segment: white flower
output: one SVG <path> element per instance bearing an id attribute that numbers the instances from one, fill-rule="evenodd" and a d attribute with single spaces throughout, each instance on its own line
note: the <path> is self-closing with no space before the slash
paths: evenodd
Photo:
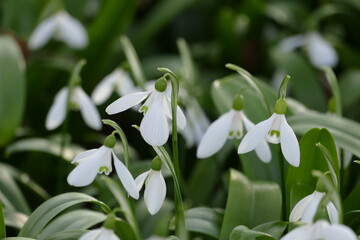
<path id="1" fill-rule="evenodd" d="M 104 227 L 100 227 L 102 228 L 95 229 L 88 232 L 81 236 L 79 240 L 120 240 L 120 238 L 116 235 L 112 229 L 108 229 Z"/>
<path id="2" fill-rule="evenodd" d="M 245 136 L 239 146 L 238 151 L 239 154 L 248 152 L 254 149 L 259 146 L 264 139 L 271 143 L 276 144 L 280 143 L 282 153 L 287 161 L 292 165 L 296 167 L 300 165 L 300 151 L 298 141 L 295 134 L 292 129 L 287 122 L 285 116 L 286 107 L 286 103 L 284 99 L 279 99 L 276 104 L 275 111 L 270 118 L 259 123 L 250 130 Z"/>
<path id="3" fill-rule="evenodd" d="M 74 170 L 70 173 L 67 179 L 68 183 L 73 186 L 80 187 L 87 186 L 93 182 L 98 173 L 105 173 L 107 176 L 112 170 L 112 159 L 115 167 L 116 172 L 124 187 L 131 197 L 138 199 L 139 197 L 139 191 L 138 191 L 134 180 L 130 172 L 125 166 L 117 157 L 112 148 L 104 145 L 100 147 L 101 148 L 88 150 L 82 153 L 78 154 L 72 162 L 73 163 L 78 163 Z"/>
<path id="4" fill-rule="evenodd" d="M 124 96 L 124 95 L 139 91 L 140 90 L 136 87 L 135 87 L 130 77 L 126 72 L 119 68 L 116 68 L 116 69 L 104 78 L 95 88 L 92 94 L 92 98 L 94 102 L 98 105 L 99 105 L 105 102 L 111 95 L 114 90 L 116 90 L 119 95 L 120 96 Z"/>
<path id="5" fill-rule="evenodd" d="M 187 121 L 186 127 L 182 130 L 180 130 L 180 134 L 182 134 L 186 142 L 186 147 L 189 148 L 195 145 L 199 145 L 202 138 L 206 130 L 209 126 L 210 125 L 209 121 L 201 107 L 199 105 L 196 99 L 192 98 L 189 97 L 189 102 L 186 106 L 185 114 Z"/>
<path id="6" fill-rule="evenodd" d="M 162 205 L 166 195 L 166 186 L 165 181 L 160 170 L 154 170 L 152 169 L 139 175 L 135 180 L 136 183 L 138 188 L 138 191 L 140 191 L 145 182 L 145 188 L 144 197 L 145 203 L 150 214 L 154 215 L 158 212 Z"/>
<path id="7" fill-rule="evenodd" d="M 242 110 L 231 109 L 230 111 L 222 115 L 217 120 L 212 123 L 205 133 L 201 141 L 197 150 L 197 158 L 205 158 L 210 156 L 214 154 L 220 150 L 223 146 L 228 138 L 232 139 L 235 138 L 239 139 L 243 136 L 244 132 L 244 125 L 247 132 L 254 127 L 254 124 L 247 118 Z M 264 139 L 256 146 L 255 150 L 260 159 L 264 162 L 269 162 L 271 159 L 271 152 L 269 147 Z"/>
<path id="8" fill-rule="evenodd" d="M 309 224 L 311 224 L 316 213 L 320 202 L 323 197 L 326 194 L 315 190 L 313 193 L 305 197 L 298 202 L 294 207 L 290 214 L 289 221 L 293 222 L 296 221 L 300 220 Z M 329 218 L 331 223 L 339 223 L 339 214 L 336 208 L 332 202 L 329 202 L 326 206 Z"/>
<path id="9" fill-rule="evenodd" d="M 352 229 L 344 225 L 336 224 L 331 225 L 327 222 L 323 220 L 320 220 L 315 223 L 311 225 L 307 225 L 301 226 L 295 229 L 283 236 L 280 240 L 338 240 L 357 240 L 357 236 L 355 234 Z"/>
<path id="10" fill-rule="evenodd" d="M 144 92 L 139 92 L 126 95 L 113 102 L 106 108 L 106 112 L 111 115 L 124 111 L 138 104 L 146 99 L 145 103 L 140 107 L 139 111 L 144 113 L 144 117 L 141 122 L 140 127 L 140 131 L 142 136 L 147 143 L 153 146 L 160 146 L 166 143 L 169 136 L 169 127 L 166 116 L 171 119 L 171 101 L 165 94 L 167 84 L 165 80 L 161 79 L 155 83 L 155 88 L 152 90 Z M 186 124 L 186 119 L 181 109 L 177 106 L 177 123 L 179 128 L 183 129 Z"/>
<path id="11" fill-rule="evenodd" d="M 332 45 L 328 42 L 319 34 L 315 32 L 311 32 L 306 34 L 301 35 L 297 35 L 287 38 L 280 42 L 280 50 L 287 52 L 292 51 L 297 48 L 301 46 L 305 46 L 310 60 L 314 66 L 318 67 L 326 66 L 335 67 L 338 62 L 338 55 L 336 51 Z"/>
<path id="12" fill-rule="evenodd" d="M 78 86 L 73 88 L 70 98 L 70 103 L 75 107 L 79 107 L 83 118 L 87 125 L 93 129 L 100 130 L 102 126 L 100 116 L 95 106 L 91 100 L 80 86 Z M 56 128 L 61 125 L 64 120 L 66 116 L 67 108 L 67 100 L 69 92 L 69 89 L 66 87 L 60 90 L 55 97 L 54 102 L 50 109 L 46 119 L 46 127 L 48 130 L 52 130 Z"/>
<path id="13" fill-rule="evenodd" d="M 72 17 L 65 11 L 60 11 L 46 19 L 38 25 L 30 37 L 28 44 L 29 48 L 34 50 L 42 47 L 53 37 L 57 40 L 62 41 L 71 47 L 77 49 L 86 47 L 88 43 L 87 33 L 83 25 L 79 21 Z"/>

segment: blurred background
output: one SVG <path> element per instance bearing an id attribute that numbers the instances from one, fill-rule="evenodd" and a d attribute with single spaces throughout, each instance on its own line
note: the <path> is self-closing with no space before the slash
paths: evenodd
<path id="1" fill-rule="evenodd" d="M 360 121 L 360 1 L 356 0 L 189 0 L 30 0 L 1 0 L 0 5 L 0 36 L 10 36 L 16 43 L 26 64 L 25 76 L 18 86 L 6 90 L 0 84 L 0 94 L 11 91 L 11 96 L 7 99 L 0 95 L 0 121 L 2 129 L 7 129 L 9 122 L 15 124 L 13 133 L 0 143 L 0 161 L 29 175 L 42 189 L 35 192 L 19 184 L 31 209 L 37 206 L 47 197 L 66 191 L 79 191 L 66 185 L 66 177 L 73 167 L 69 162 L 78 151 L 101 146 L 104 137 L 113 130 L 105 126 L 99 131 L 94 131 L 85 124 L 79 112 L 71 112 L 66 126 L 48 132 L 45 127 L 45 119 L 57 92 L 67 84 L 75 64 L 81 59 L 86 59 L 87 63 L 81 72 L 83 90 L 89 95 L 104 77 L 120 66 L 134 78 L 120 36 L 127 35 L 137 54 L 147 82 L 162 76 L 156 67 L 167 67 L 186 79 L 182 46 L 188 47 L 185 52 L 190 53 L 193 81 L 187 85 L 189 94 L 197 99 L 211 123 L 221 114 L 216 110 L 210 91 L 212 82 L 234 72 L 224 67 L 227 62 L 240 66 L 276 90 L 285 74 L 292 76 L 288 94 L 308 108 L 325 113 L 328 109 L 328 102 L 333 94 L 319 66 L 323 64 L 330 65 L 338 77 L 344 117 Z M 65 10 L 86 28 L 89 44 L 81 49 L 74 49 L 59 41 L 52 39 L 39 49 L 33 50 L 28 49 L 28 41 L 37 26 L 60 9 Z M 211 194 L 225 189 L 216 188 L 224 179 L 220 175 L 199 195 L 198 190 L 204 188 L 202 177 L 208 174 L 196 165 L 198 161 L 195 156 L 196 145 L 186 148 L 185 138 L 180 138 L 181 166 L 189 195 L 185 194 L 189 205 L 224 206 L 224 196 Z M 141 116 L 134 110 L 108 117 L 104 109 L 119 96 L 115 92 L 108 101 L 98 107 L 101 117 L 114 119 L 124 130 L 129 140 L 135 163 L 132 170 L 135 176 L 148 166 L 148 161 L 154 157 L 152 149 L 144 143 L 137 131 L 130 124 L 140 124 Z M 221 167 L 225 172 L 230 166 L 238 167 L 238 160 L 234 149 L 224 151 Z M 63 161 L 58 158 L 59 145 L 65 134 L 68 144 L 69 156 Z M 12 119 L 6 119 L 8 106 L 20 100 L 19 113 Z M 83 191 L 94 194 L 100 186 L 96 185 Z M 59 171 L 63 184 L 58 183 Z M 24 185 L 29 181 L 22 179 Z M 110 197 L 103 194 L 102 198 Z"/>

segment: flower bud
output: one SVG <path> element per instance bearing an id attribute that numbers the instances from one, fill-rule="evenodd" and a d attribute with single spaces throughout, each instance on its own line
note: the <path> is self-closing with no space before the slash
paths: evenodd
<path id="1" fill-rule="evenodd" d="M 280 114 L 284 114 L 286 113 L 287 105 L 285 98 L 280 98 L 282 99 L 278 99 L 276 102 L 275 107 L 275 113 Z"/>
<path id="2" fill-rule="evenodd" d="M 159 92 L 164 92 L 166 90 L 167 86 L 167 80 L 166 82 L 165 78 L 162 78 L 158 79 L 155 83 L 155 89 Z"/>
<path id="3" fill-rule="evenodd" d="M 236 95 L 234 98 L 232 108 L 235 110 L 239 111 L 243 109 L 244 105 L 244 97 L 241 95 Z"/>
<path id="4" fill-rule="evenodd" d="M 152 160 L 151 169 L 155 171 L 160 171 L 162 166 L 162 162 L 159 156 L 157 156 Z"/>
<path id="5" fill-rule="evenodd" d="M 116 139 L 114 135 L 112 134 L 108 136 L 107 136 L 104 142 L 104 146 L 109 147 L 107 148 L 112 148 L 114 147 L 116 143 Z"/>

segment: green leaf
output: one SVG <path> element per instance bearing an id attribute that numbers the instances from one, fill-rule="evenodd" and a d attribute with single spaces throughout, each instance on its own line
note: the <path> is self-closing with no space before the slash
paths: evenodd
<path id="1" fill-rule="evenodd" d="M 333 71 L 330 67 L 323 67 L 322 69 L 325 73 L 326 80 L 327 80 L 330 87 L 332 91 L 332 96 L 334 100 L 335 113 L 339 116 L 343 115 L 342 114 L 342 108 L 341 99 L 340 90 L 337 79 L 334 72 Z"/>
<path id="2" fill-rule="evenodd" d="M 235 226 L 242 225 L 252 227 L 266 222 L 280 220 L 282 200 L 280 187 L 276 184 L 268 182 L 250 182 L 243 174 L 236 170 L 231 169 L 229 173 L 229 191 L 226 206 L 223 222 L 220 235 L 220 240 L 228 239 L 231 232 Z"/>
<path id="3" fill-rule="evenodd" d="M 0 35 L 0 112 L 0 146 L 3 146 L 13 138 L 17 129 L 21 124 L 25 107 L 25 95 L 26 91 L 25 82 L 25 63 L 20 49 L 16 42 L 10 37 Z"/>
<path id="4" fill-rule="evenodd" d="M 98 205 L 104 209 L 107 213 L 111 211 L 108 206 L 94 198 L 85 194 L 79 193 L 65 193 L 52 198 L 45 202 L 36 209 L 30 216 L 28 220 L 23 227 L 19 233 L 18 237 L 29 237 L 36 238 L 50 221 L 59 213 L 76 204 L 89 202 Z"/>
<path id="5" fill-rule="evenodd" d="M 10 238 L 5 238 L 2 240 L 37 240 L 33 238 L 21 237 L 8 237 Z"/>
<path id="6" fill-rule="evenodd" d="M 2 205 L 1 200 L 0 203 L 0 237 L 1 239 L 6 237 L 6 231 L 5 222 L 5 218 Z"/>
<path id="7" fill-rule="evenodd" d="M 84 230 L 63 230 L 65 231 L 60 231 L 53 234 L 46 238 L 46 240 L 77 240 L 88 231 Z"/>
<path id="8" fill-rule="evenodd" d="M 116 225 L 115 230 L 116 234 L 118 235 L 120 239 L 132 240 L 141 239 L 136 236 L 134 231 L 132 227 L 130 226 L 128 222 L 125 221 L 120 219 L 121 220 L 116 220 L 115 227 Z"/>
<path id="9" fill-rule="evenodd" d="M 218 210 L 210 208 L 203 207 L 194 208 L 190 209 L 185 212 L 185 221 L 188 231 L 199 233 L 213 237 L 217 239 L 219 238 L 221 225 L 223 217 L 223 213 Z M 172 221 L 170 225 L 170 229 L 174 229 L 174 221 Z"/>
<path id="10" fill-rule="evenodd" d="M 8 171 L 7 167 L 3 167 L 6 165 L 2 164 L 1 163 L 0 172 L 0 199 L 2 202 L 5 208 L 9 210 L 21 212 L 26 214 L 30 214 L 30 209 L 26 200 L 15 181 L 10 171 Z"/>
<path id="11" fill-rule="evenodd" d="M 62 156 L 65 160 L 72 161 L 76 155 L 86 150 L 85 149 L 75 144 L 66 145 L 63 150 L 62 148 L 60 139 L 53 139 L 33 138 L 19 140 L 10 145 L 6 149 L 6 155 L 8 156 L 12 154 L 20 152 L 33 151 L 37 151 L 47 153 L 58 157 L 62 150 Z"/>
<path id="12" fill-rule="evenodd" d="M 127 194 L 125 190 L 118 185 L 114 180 L 110 178 L 105 176 L 101 176 L 101 178 L 104 182 L 107 187 L 113 195 L 119 204 L 120 207 L 126 219 L 136 235 L 138 239 L 140 239 L 140 235 L 138 225 L 136 219 L 134 215 L 134 211 Z"/>
<path id="13" fill-rule="evenodd" d="M 4 214 L 5 222 L 6 226 L 9 226 L 17 229 L 21 229 L 24 225 L 28 218 L 28 216 L 22 213 L 16 212 L 9 210 L 4 210 Z"/>
<path id="14" fill-rule="evenodd" d="M 329 171 L 329 167 L 327 161 L 322 153 L 315 144 L 320 143 L 327 148 L 332 159 L 335 171 L 338 177 L 339 171 L 339 165 L 337 157 L 336 148 L 333 138 L 327 129 L 322 129 L 314 128 L 307 132 L 302 138 L 300 142 L 300 163 L 299 167 L 289 166 L 286 181 L 286 190 L 287 208 L 289 212 L 294 207 L 298 200 L 306 196 L 307 195 L 293 195 L 294 193 L 299 194 L 303 194 L 308 193 L 308 187 L 312 187 L 313 191 L 317 182 L 317 179 L 313 177 L 312 172 L 313 169 L 323 172 Z"/>
<path id="15" fill-rule="evenodd" d="M 276 239 L 278 239 L 282 236 L 288 225 L 288 223 L 287 222 L 277 221 L 273 221 L 271 222 L 265 223 L 257 226 L 252 229 L 253 230 L 269 234 L 270 235 Z"/>
<path id="16" fill-rule="evenodd" d="M 38 237 L 40 239 L 46 239 L 53 234 L 62 231 L 67 230 L 65 231 L 74 230 L 84 230 L 99 223 L 105 221 L 106 215 L 102 213 L 97 212 L 83 209 L 84 210 L 75 210 L 64 214 L 56 218 L 49 223 L 43 230 Z"/>
<path id="17" fill-rule="evenodd" d="M 353 189 L 349 195 L 348 195 L 343 204 L 344 208 L 344 212 L 346 213 L 350 211 L 359 210 L 360 208 L 360 200 L 359 202 L 360 196 L 360 183 L 357 183 L 357 184 Z"/>
<path id="18" fill-rule="evenodd" d="M 251 230 L 245 226 L 238 226 L 234 228 L 230 235 L 230 240 L 255 240 L 259 239 L 264 240 L 275 240 L 275 238 L 274 238 L 270 235 L 262 232 Z"/>
<path id="19" fill-rule="evenodd" d="M 312 112 L 301 112 L 287 118 L 288 122 L 297 134 L 304 135 L 308 131 L 313 128 L 327 128 L 333 136 L 335 141 L 338 146 L 346 150 L 359 157 L 360 157 L 360 124 L 354 121 L 334 115 L 329 115 L 311 111 Z"/>

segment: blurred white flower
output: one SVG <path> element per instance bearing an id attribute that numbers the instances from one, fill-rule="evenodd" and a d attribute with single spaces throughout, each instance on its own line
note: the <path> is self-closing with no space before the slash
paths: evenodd
<path id="1" fill-rule="evenodd" d="M 88 232 L 81 236 L 79 240 L 120 240 L 120 239 L 115 233 L 112 229 L 108 229 L 104 227 L 100 227 L 100 228 L 92 230 Z"/>
<path id="2" fill-rule="evenodd" d="M 319 68 L 325 66 L 335 67 L 338 63 L 339 58 L 337 53 L 334 47 L 319 34 L 316 32 L 311 32 L 309 33 L 300 35 L 296 35 L 285 39 L 280 42 L 279 47 L 281 51 L 287 52 L 292 51 L 298 47 L 305 46 L 308 55 L 311 62 L 314 66 Z"/>
<path id="3" fill-rule="evenodd" d="M 70 98 L 70 102 L 73 107 L 80 108 L 80 111 L 85 122 L 88 126 L 96 130 L 100 130 L 102 126 L 100 116 L 93 102 L 92 101 L 80 86 L 75 86 L 72 90 Z M 46 119 L 46 127 L 48 130 L 52 130 L 56 128 L 61 125 L 64 120 L 66 116 L 67 108 L 67 100 L 69 92 L 69 89 L 66 87 L 60 90 L 55 97 L 54 102 L 50 109 Z"/>
<path id="4" fill-rule="evenodd" d="M 321 192 L 315 190 L 313 193 L 307 196 L 302 199 L 296 204 L 291 212 L 289 217 L 289 221 L 294 222 L 300 220 L 309 224 L 313 223 L 313 219 L 317 211 L 319 204 L 325 193 Z M 331 223 L 339 223 L 339 214 L 336 208 L 332 202 L 329 202 L 326 206 L 327 212 Z"/>
<path id="5" fill-rule="evenodd" d="M 344 225 L 336 224 L 330 224 L 324 220 L 320 220 L 315 223 L 311 225 L 306 225 L 298 227 L 285 235 L 279 240 L 338 240 L 357 240 L 357 236 L 355 234 L 352 229 Z"/>
<path id="6" fill-rule="evenodd" d="M 80 49 L 86 47 L 88 43 L 88 38 L 86 30 L 82 24 L 76 19 L 72 17 L 65 11 L 60 11 L 46 19 L 39 24 L 31 35 L 29 39 L 28 45 L 30 49 L 35 50 L 40 48 L 43 46 L 53 37 L 57 40 L 62 41 L 72 48 Z"/>
<path id="7" fill-rule="evenodd" d="M 300 163 L 300 151 L 298 141 L 294 132 L 287 122 L 285 117 L 286 107 L 286 103 L 285 99 L 280 99 L 276 102 L 275 111 L 270 118 L 259 123 L 251 129 L 244 137 L 240 144 L 238 149 L 238 153 L 245 153 L 251 151 L 257 147 L 258 147 L 265 138 L 269 143 L 277 144 L 280 143 L 282 153 L 287 161 L 293 166 L 298 167 Z"/>
<path id="8" fill-rule="evenodd" d="M 108 176 L 112 171 L 112 159 L 115 167 L 116 172 L 124 187 L 131 197 L 138 199 L 139 197 L 139 192 L 136 185 L 134 180 L 131 174 L 124 164 L 119 160 L 113 150 L 114 145 L 106 146 L 106 140 L 104 145 L 97 149 L 91 149 L 77 155 L 71 163 L 78 163 L 74 170 L 69 174 L 67 180 L 70 185 L 77 187 L 81 187 L 86 186 L 92 183 L 97 175 L 98 174 L 104 173 Z"/>
<path id="9" fill-rule="evenodd" d="M 171 100 L 166 96 L 165 91 L 167 87 L 167 82 L 163 79 L 159 79 L 155 84 L 155 88 L 149 91 L 129 94 L 122 97 L 112 103 L 106 108 L 106 112 L 111 115 L 124 111 L 138 104 L 146 99 L 145 103 L 140 107 L 139 111 L 144 113 L 144 117 L 141 122 L 140 127 L 140 132 L 145 141 L 152 146 L 160 146 L 165 144 L 169 136 L 169 125 L 166 116 L 171 119 L 172 117 L 171 112 Z M 186 119 L 181 109 L 177 105 L 177 123 L 179 128 L 182 129 L 186 126 Z"/>
<path id="10" fill-rule="evenodd" d="M 207 128 L 209 127 L 210 123 L 207 117 L 202 109 L 198 103 L 196 99 L 190 97 L 189 101 L 186 105 L 185 116 L 187 120 L 187 122 L 186 127 L 182 130 L 178 131 L 184 138 L 186 142 L 186 147 L 189 148 L 195 145 L 198 146 Z"/>
<path id="11" fill-rule="evenodd" d="M 119 68 L 116 68 L 115 70 L 103 78 L 100 82 L 95 88 L 91 96 L 95 104 L 99 105 L 104 103 L 111 95 L 114 90 L 118 93 L 119 96 L 124 96 L 124 95 L 140 91 L 139 88 L 135 87 L 130 77 L 126 72 Z"/>
<path id="12" fill-rule="evenodd" d="M 144 198 L 146 206 L 150 214 L 153 215 L 157 213 L 160 209 L 166 196 L 166 184 L 161 172 L 161 161 L 159 157 L 156 157 L 153 162 L 151 169 L 139 175 L 135 180 L 137 186 L 137 190 L 140 191 L 145 183 L 145 187 Z"/>
<path id="13" fill-rule="evenodd" d="M 210 156 L 214 154 L 220 150 L 223 146 L 228 138 L 231 139 L 235 138 L 239 139 L 243 137 L 244 131 L 244 126 L 247 131 L 249 131 L 255 126 L 246 116 L 242 110 L 243 101 L 241 97 L 237 96 L 234 100 L 233 108 L 228 112 L 219 117 L 217 120 L 212 123 L 206 131 L 201 141 L 197 150 L 197 158 L 205 158 Z M 263 138 L 255 148 L 256 153 L 263 162 L 269 162 L 271 159 L 271 152 L 269 146 Z M 236 106 L 237 102 L 235 101 L 241 101 L 241 103 L 238 107 Z"/>

